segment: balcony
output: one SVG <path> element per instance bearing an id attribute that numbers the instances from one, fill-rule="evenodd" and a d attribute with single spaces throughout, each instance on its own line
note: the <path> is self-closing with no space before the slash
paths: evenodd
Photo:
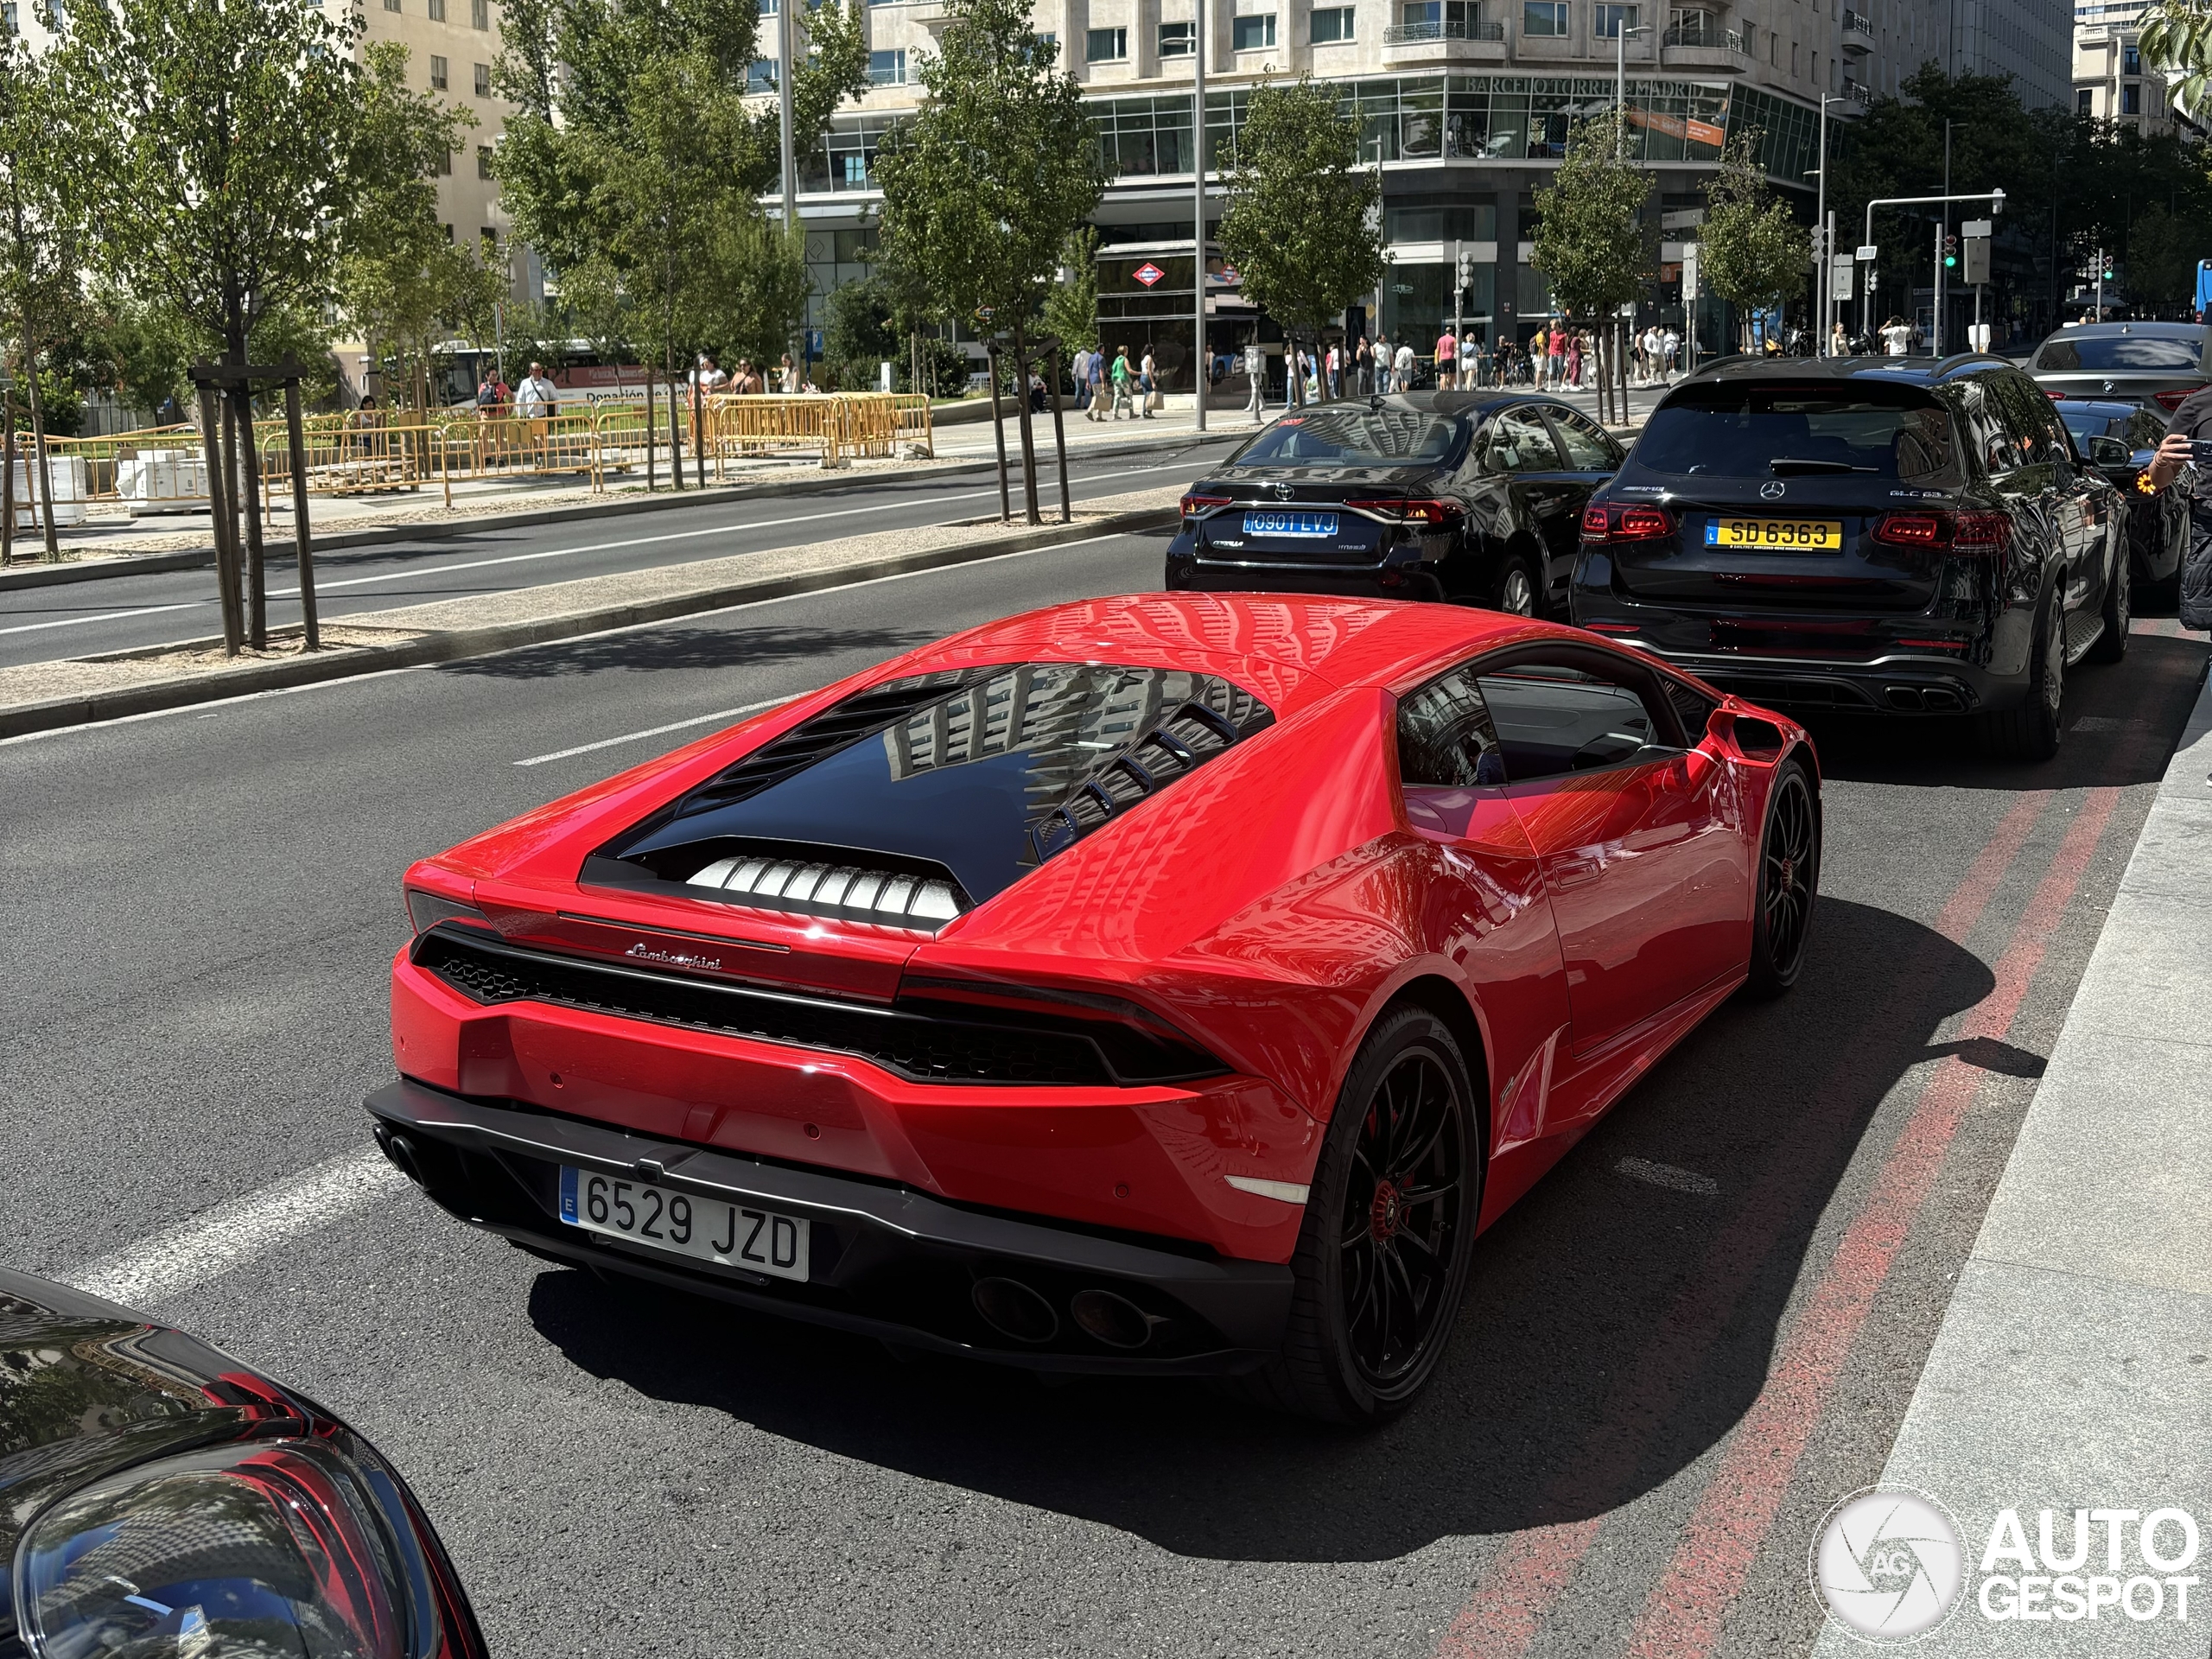
<path id="1" fill-rule="evenodd" d="M 1867 16 L 1853 10 L 1845 10 L 1841 20 L 1841 48 L 1847 55 L 1864 57 L 1872 52 L 1876 38 L 1873 23 Z"/>
<path id="2" fill-rule="evenodd" d="M 1679 24 L 1668 29 L 1662 38 L 1662 66 L 1669 68 L 1699 68 L 1739 72 L 1750 68 L 1752 61 L 1744 35 L 1738 31 L 1725 30 L 1713 24 Z"/>
<path id="3" fill-rule="evenodd" d="M 1489 22 L 1440 22 L 1432 21 L 1388 25 L 1383 31 L 1383 45 L 1396 46 L 1447 41 L 1469 41 L 1503 43 L 1505 37 L 1503 23 Z"/>
<path id="4" fill-rule="evenodd" d="M 1847 77 L 1843 84 L 1843 95 L 1850 100 L 1863 107 L 1871 106 L 1874 95 L 1870 86 L 1865 83 Z"/>

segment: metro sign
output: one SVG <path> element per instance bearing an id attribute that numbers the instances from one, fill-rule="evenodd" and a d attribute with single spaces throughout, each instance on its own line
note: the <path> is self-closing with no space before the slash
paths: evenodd
<path id="1" fill-rule="evenodd" d="M 1166 274 L 1163 270 L 1147 261 L 1132 273 L 1134 279 L 1148 288 L 1163 279 Z"/>

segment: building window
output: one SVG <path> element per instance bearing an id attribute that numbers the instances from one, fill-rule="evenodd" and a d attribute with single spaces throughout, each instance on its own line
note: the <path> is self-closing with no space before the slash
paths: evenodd
<path id="1" fill-rule="evenodd" d="M 1157 54 L 1162 58 L 1192 56 L 1194 49 L 1193 22 L 1163 22 L 1158 26 Z"/>
<path id="2" fill-rule="evenodd" d="M 753 61 L 747 71 L 747 90 L 749 94 L 776 92 L 778 84 L 776 60 L 760 59 Z"/>
<path id="3" fill-rule="evenodd" d="M 2141 86 L 2137 83 L 2130 83 L 2123 86 L 2121 99 L 2121 113 L 2125 115 L 2138 115 L 2141 113 Z"/>
<path id="4" fill-rule="evenodd" d="M 1349 6 L 1319 9 L 1311 13 L 1311 42 L 1315 45 L 1351 42 L 1354 38 L 1355 8 Z"/>
<path id="5" fill-rule="evenodd" d="M 496 258 L 499 250 L 499 233 L 494 226 L 480 226 L 480 241 L 482 254 L 487 262 Z"/>
<path id="6" fill-rule="evenodd" d="M 450 223 L 444 223 L 441 227 L 448 244 L 452 244 L 454 240 L 453 227 Z"/>
<path id="7" fill-rule="evenodd" d="M 1274 13 L 1256 16 L 1236 17 L 1232 23 L 1232 47 L 1235 51 L 1243 52 L 1273 48 L 1276 42 Z"/>
<path id="8" fill-rule="evenodd" d="M 492 146 L 478 146 L 477 150 L 477 175 L 480 179 L 489 180 L 493 178 L 493 152 Z"/>
<path id="9" fill-rule="evenodd" d="M 491 66 L 482 63 L 474 65 L 474 92 L 478 98 L 488 98 L 492 92 Z"/>
<path id="10" fill-rule="evenodd" d="M 398 13 L 401 10 L 401 0 L 384 0 L 384 8 L 387 12 Z"/>
<path id="11" fill-rule="evenodd" d="M 904 86 L 906 81 L 906 54 L 904 49 L 871 51 L 869 57 L 868 79 L 871 85 L 889 86 Z"/>
<path id="12" fill-rule="evenodd" d="M 1568 7 L 1566 0 L 1523 0 L 1522 35 L 1533 37 L 1566 37 L 1569 32 Z"/>
<path id="13" fill-rule="evenodd" d="M 488 30 L 490 26 L 489 0 L 471 0 L 471 26 L 479 30 Z"/>
<path id="14" fill-rule="evenodd" d="M 1640 5 L 1599 3 L 1594 10 L 1596 38 L 1608 40 L 1618 39 L 1624 29 L 1633 30 L 1640 26 Z"/>
<path id="15" fill-rule="evenodd" d="M 1121 61 L 1128 58 L 1127 29 L 1116 28 L 1088 29 L 1085 39 L 1085 61 L 1090 63 Z"/>
<path id="16" fill-rule="evenodd" d="M 430 21 L 442 22 L 447 20 L 446 0 L 426 0 L 426 16 Z"/>
<path id="17" fill-rule="evenodd" d="M 429 60 L 429 86 L 433 90 L 444 91 L 448 88 L 448 61 L 444 56 L 431 54 Z"/>
<path id="18" fill-rule="evenodd" d="M 779 0 L 761 0 L 759 8 L 759 15 L 763 18 L 776 16 L 779 11 Z"/>
<path id="19" fill-rule="evenodd" d="M 2139 75 L 2142 72 L 2139 45 L 2133 41 L 2122 45 L 2122 61 L 2123 73 L 2129 76 Z"/>
<path id="20" fill-rule="evenodd" d="M 441 176 L 450 176 L 453 170 L 453 159 L 451 152 L 441 150 L 435 166 L 436 174 Z"/>
<path id="21" fill-rule="evenodd" d="M 2093 115 L 2094 94 L 2092 89 L 2084 87 L 2076 90 L 2076 114 L 2082 117 L 2089 117 Z"/>
<path id="22" fill-rule="evenodd" d="M 0 3 L 0 26 L 3 26 L 6 35 L 11 39 L 20 35 L 19 13 L 17 0 L 4 0 L 4 3 Z"/>

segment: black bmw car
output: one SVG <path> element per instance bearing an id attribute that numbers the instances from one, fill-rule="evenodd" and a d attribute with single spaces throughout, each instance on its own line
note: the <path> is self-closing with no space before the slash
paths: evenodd
<path id="1" fill-rule="evenodd" d="M 2079 661 L 2117 662 L 2126 649 L 2131 590 L 2121 493 L 2080 457 L 2051 400 L 2017 367 L 1994 356 L 1964 355 L 1944 359 L 1722 360 L 1680 384 L 1655 410 L 1620 472 L 1586 509 L 1571 604 L 1576 624 L 1641 645 L 1726 689 L 1785 709 L 1977 716 L 1992 747 L 2018 758 L 2047 759 L 2059 745 L 2065 675 Z"/>
<path id="2" fill-rule="evenodd" d="M 2168 426 L 2169 416 L 2158 407 L 2133 401 L 2069 397 L 2054 401 L 2082 458 L 2119 487 L 2126 501 L 2133 585 L 2139 593 L 2155 594 L 2162 602 L 2170 602 L 2177 591 L 2180 565 L 2190 542 L 2188 498 L 2177 487 L 2155 492 L 2148 487 L 2145 476 Z"/>
<path id="3" fill-rule="evenodd" d="M 334 1659 L 484 1659 L 485 1643 L 454 1569 L 412 1493 L 368 1443 L 313 1402 L 194 1338 L 72 1289 L 0 1268 L 0 1655 L 13 1659 L 180 1659 L 188 1656 L 332 1656 Z"/>
<path id="4" fill-rule="evenodd" d="M 1319 405 L 1280 416 L 1195 485 L 1182 501 L 1182 527 L 1167 551 L 1165 585 L 1171 589 L 1226 591 L 1280 590 L 1460 601 L 1523 614 L 1563 613 L 1583 505 L 1621 463 L 1623 448 L 1599 426 L 1564 403 L 1544 396 L 1491 392 L 1426 392 Z"/>

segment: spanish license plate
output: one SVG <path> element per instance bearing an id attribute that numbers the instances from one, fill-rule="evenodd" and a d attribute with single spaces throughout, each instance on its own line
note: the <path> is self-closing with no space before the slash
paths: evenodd
<path id="1" fill-rule="evenodd" d="M 1840 550 L 1842 546 L 1842 521 L 1764 518 L 1710 518 L 1706 525 L 1705 542 L 1707 546 L 1751 548 L 1779 550 Z"/>
<path id="2" fill-rule="evenodd" d="M 683 1256 L 800 1282 L 809 1278 L 810 1224 L 807 1219 L 565 1166 L 561 1170 L 561 1220 L 579 1229 Z"/>
<path id="3" fill-rule="evenodd" d="M 1338 516 L 1332 512 L 1248 512 L 1243 518 L 1243 530 L 1246 536 L 1268 536 L 1304 537 L 1332 537 L 1338 533 Z"/>

